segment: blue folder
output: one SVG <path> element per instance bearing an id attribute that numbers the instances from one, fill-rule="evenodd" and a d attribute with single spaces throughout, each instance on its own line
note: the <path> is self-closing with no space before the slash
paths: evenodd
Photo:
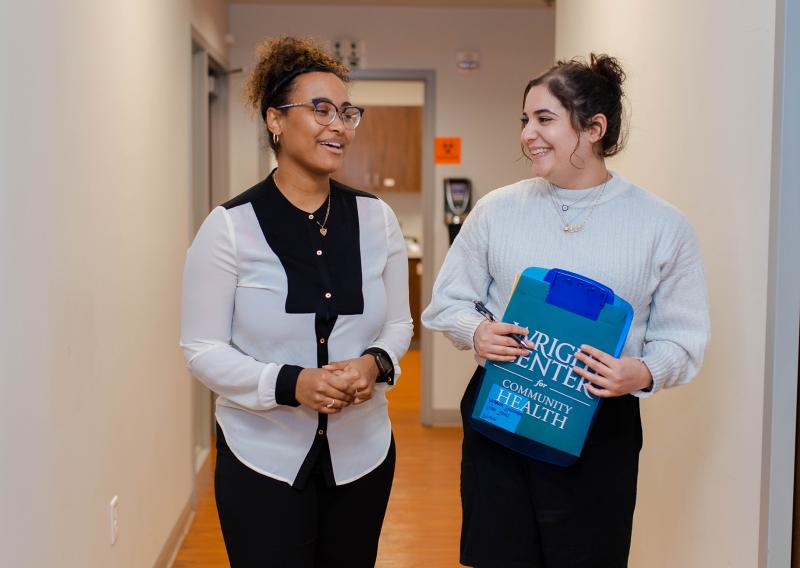
<path id="1" fill-rule="evenodd" d="M 529 329 L 528 339 L 537 346 L 528 357 L 520 357 L 512 362 L 487 362 L 471 416 L 471 427 L 491 439 L 529 457 L 561 466 L 573 465 L 578 459 L 602 401 L 585 390 L 585 380 L 570 370 L 577 362 L 573 355 L 584 343 L 618 357 L 622 350 L 633 318 L 633 310 L 629 303 L 615 295 L 611 289 L 589 278 L 563 270 L 532 267 L 524 270 L 518 280 L 503 319 Z"/>

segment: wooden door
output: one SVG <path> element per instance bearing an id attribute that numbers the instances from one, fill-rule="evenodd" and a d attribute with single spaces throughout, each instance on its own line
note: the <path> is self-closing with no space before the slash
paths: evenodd
<path id="1" fill-rule="evenodd" d="M 409 307 L 414 326 L 410 349 L 419 349 L 419 343 L 421 332 L 421 313 L 422 309 L 421 300 L 421 258 L 408 258 Z"/>
<path id="2" fill-rule="evenodd" d="M 346 151 L 342 167 L 334 174 L 334 178 L 347 185 L 370 192 L 396 191 L 401 192 L 419 192 L 421 187 L 421 132 L 422 108 L 417 106 L 368 106 L 361 123 L 357 129 L 354 141 Z"/>

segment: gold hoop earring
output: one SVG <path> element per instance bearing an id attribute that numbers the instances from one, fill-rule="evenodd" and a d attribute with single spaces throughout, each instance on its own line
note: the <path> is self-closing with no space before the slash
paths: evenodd
<path id="1" fill-rule="evenodd" d="M 279 145 L 279 135 L 273 133 L 273 137 L 272 137 L 274 145 Z"/>

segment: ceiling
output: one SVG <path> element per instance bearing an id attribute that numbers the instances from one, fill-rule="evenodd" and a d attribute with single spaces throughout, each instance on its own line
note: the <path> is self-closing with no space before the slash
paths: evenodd
<path id="1" fill-rule="evenodd" d="M 334 6 L 349 5 L 372 6 L 393 6 L 436 7 L 456 8 L 471 7 L 500 8 L 537 8 L 552 7 L 554 0 L 229 0 L 229 4 L 291 5 L 327 5 Z"/>

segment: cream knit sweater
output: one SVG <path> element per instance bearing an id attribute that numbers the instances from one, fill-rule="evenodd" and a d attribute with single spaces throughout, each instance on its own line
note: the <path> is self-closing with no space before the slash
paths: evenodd
<path id="1" fill-rule="evenodd" d="M 460 349 L 473 349 L 473 334 L 483 319 L 474 309 L 472 300 L 481 299 L 499 318 L 504 312 L 518 274 L 527 267 L 563 268 L 602 282 L 634 307 L 634 317 L 623 355 L 641 358 L 652 372 L 654 384 L 651 391 L 633 393 L 644 398 L 662 389 L 690 382 L 700 369 L 710 332 L 707 294 L 702 259 L 690 225 L 678 210 L 615 173 L 604 189 L 567 190 L 556 188 L 553 200 L 546 181 L 540 178 L 526 180 L 495 190 L 479 200 L 451 247 L 435 283 L 431 302 L 422 315 L 422 322 L 427 328 L 442 331 Z M 565 215 L 569 224 L 587 223 L 579 233 L 565 233 L 559 211 L 561 203 L 574 204 Z"/>

